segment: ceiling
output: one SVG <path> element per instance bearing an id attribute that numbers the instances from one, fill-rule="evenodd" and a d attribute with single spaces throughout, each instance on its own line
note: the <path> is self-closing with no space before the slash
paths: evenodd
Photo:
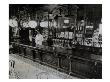
<path id="1" fill-rule="evenodd" d="M 11 16 L 12 15 L 16 15 L 18 12 L 18 8 L 20 10 L 24 10 L 25 7 L 28 11 L 33 12 L 42 10 L 45 11 L 53 11 L 51 10 L 60 5 L 64 6 L 69 5 L 73 5 L 77 6 L 78 9 L 76 10 L 78 11 L 77 14 L 77 19 L 79 20 L 84 19 L 85 16 L 87 18 L 85 19 L 92 20 L 100 20 L 102 17 L 102 5 L 100 4 L 9 4 L 9 15 Z"/>

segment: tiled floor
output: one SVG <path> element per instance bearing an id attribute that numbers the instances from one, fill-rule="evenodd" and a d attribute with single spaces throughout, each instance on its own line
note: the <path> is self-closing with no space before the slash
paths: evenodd
<path id="1" fill-rule="evenodd" d="M 10 54 L 9 58 L 10 60 L 14 60 L 15 61 L 15 65 L 14 69 L 9 65 L 10 66 L 9 69 L 11 72 L 9 76 L 10 79 L 79 79 L 76 77 L 70 76 L 66 74 L 60 72 L 47 66 L 42 65 L 36 62 L 33 62 L 33 61 L 22 57 L 14 54 Z"/>

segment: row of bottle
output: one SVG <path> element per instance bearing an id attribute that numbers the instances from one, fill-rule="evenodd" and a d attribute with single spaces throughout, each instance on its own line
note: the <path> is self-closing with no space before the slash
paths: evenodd
<path id="1" fill-rule="evenodd" d="M 79 31 L 83 31 L 83 28 L 85 28 L 81 26 L 77 26 L 75 30 Z"/>
<path id="2" fill-rule="evenodd" d="M 53 46 L 58 47 L 71 47 L 72 45 L 72 41 L 68 40 L 55 39 L 53 39 Z"/>
<path id="3" fill-rule="evenodd" d="M 56 33 L 56 37 L 59 38 L 72 39 L 74 38 L 74 33 L 72 32 L 63 32 L 59 33 Z"/>
<path id="4" fill-rule="evenodd" d="M 96 42 L 98 43 L 94 42 L 96 43 L 92 42 L 92 37 L 91 39 L 87 39 L 83 40 L 82 38 L 77 38 L 77 40 L 68 40 L 64 39 L 66 40 L 62 39 L 52 39 L 53 41 L 53 46 L 58 47 L 72 47 L 72 45 L 76 44 L 79 45 L 77 44 L 81 45 L 90 46 L 98 47 L 102 47 L 102 42 Z"/>
<path id="5" fill-rule="evenodd" d="M 57 39 L 53 39 L 53 45 L 57 47 L 72 47 L 72 45 L 81 45 L 92 46 L 92 42 L 90 42 L 86 41 L 81 38 L 77 38 L 77 40 L 67 40 Z"/>
<path id="6" fill-rule="evenodd" d="M 99 41 L 95 42 L 94 43 L 93 38 L 88 38 L 84 40 L 84 45 L 89 46 L 98 47 L 102 47 L 102 41 Z"/>

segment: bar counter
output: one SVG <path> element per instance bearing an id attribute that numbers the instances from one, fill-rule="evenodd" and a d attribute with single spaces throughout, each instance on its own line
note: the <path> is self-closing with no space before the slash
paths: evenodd
<path id="1" fill-rule="evenodd" d="M 41 63 L 41 64 L 49 66 L 59 71 L 64 72 L 70 75 L 75 76 L 82 78 L 93 78 L 91 79 L 96 78 L 96 79 L 98 78 L 102 78 L 102 67 L 101 52 L 98 51 L 100 51 L 102 50 L 96 49 L 91 49 L 94 47 L 80 46 L 73 46 L 71 49 L 67 48 L 52 47 L 41 45 L 39 45 L 36 47 L 28 45 L 21 44 L 16 42 L 11 42 L 11 43 L 13 47 L 11 51 L 10 49 L 10 53 L 13 53 L 21 56 L 26 57 L 33 60 L 33 61 Z M 96 52 L 94 50 L 98 50 Z M 93 53 L 94 51 L 95 53 Z M 99 52 L 98 54 L 97 52 L 98 52 Z"/>

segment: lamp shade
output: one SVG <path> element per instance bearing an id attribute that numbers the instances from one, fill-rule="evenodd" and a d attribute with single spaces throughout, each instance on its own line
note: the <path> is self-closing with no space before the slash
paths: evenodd
<path id="1" fill-rule="evenodd" d="M 14 19 L 10 19 L 9 22 L 9 26 L 13 27 L 17 27 L 18 26 L 18 22 Z"/>
<path id="2" fill-rule="evenodd" d="M 28 22 L 24 22 L 23 25 L 23 27 L 27 28 L 28 26 L 29 28 Z"/>
<path id="3" fill-rule="evenodd" d="M 48 29 L 48 21 L 44 21 L 40 23 L 40 26 L 43 27 L 47 27 Z M 50 25 L 50 22 L 49 23 Z"/>
<path id="4" fill-rule="evenodd" d="M 29 21 L 28 25 L 30 26 L 28 27 L 35 28 L 37 26 L 37 22 L 35 21 Z"/>

